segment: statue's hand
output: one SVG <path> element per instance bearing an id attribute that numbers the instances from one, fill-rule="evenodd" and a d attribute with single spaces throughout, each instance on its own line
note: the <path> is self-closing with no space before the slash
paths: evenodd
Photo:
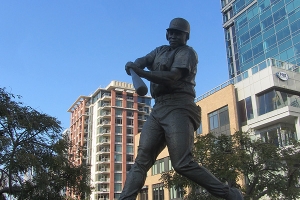
<path id="1" fill-rule="evenodd" d="M 131 75 L 129 70 L 130 68 L 134 70 L 135 72 L 138 68 L 138 65 L 132 62 L 127 62 L 125 66 L 125 70 L 128 75 Z"/>

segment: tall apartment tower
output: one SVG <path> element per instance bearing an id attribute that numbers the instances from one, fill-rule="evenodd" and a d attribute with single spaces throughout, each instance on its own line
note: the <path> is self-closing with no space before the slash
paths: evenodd
<path id="1" fill-rule="evenodd" d="M 91 165 L 91 184 L 94 188 L 90 199 L 94 200 L 107 199 L 118 199 L 125 181 L 127 172 L 129 171 L 134 162 L 134 136 L 139 133 L 151 110 L 151 96 L 145 96 L 142 97 L 137 95 L 132 84 L 117 81 L 113 81 L 105 88 L 99 88 L 94 93 L 89 96 L 80 96 L 68 110 L 71 114 L 70 136 L 74 149 L 70 150 L 73 156 L 73 161 L 77 163 L 86 162 Z M 84 151 L 82 156 L 75 152 L 81 147 Z"/>
<path id="2" fill-rule="evenodd" d="M 223 19 L 223 26 L 225 34 L 227 53 L 229 75 L 229 79 L 236 76 L 268 58 L 272 58 L 298 65 L 300 64 L 300 0 L 221 0 Z"/>

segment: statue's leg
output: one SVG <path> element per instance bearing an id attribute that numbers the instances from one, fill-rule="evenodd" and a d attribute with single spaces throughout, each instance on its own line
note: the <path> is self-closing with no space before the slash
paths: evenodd
<path id="1" fill-rule="evenodd" d="M 220 181 L 205 168 L 201 166 L 196 162 L 192 158 L 192 149 L 194 142 L 194 129 L 193 125 L 191 121 L 191 117 L 188 112 L 182 109 L 172 110 L 169 114 L 167 118 L 168 122 L 162 122 L 162 124 L 167 124 L 167 126 L 164 126 L 166 136 L 166 140 L 169 151 L 170 156 L 173 167 L 176 172 L 188 178 L 203 187 L 209 192 L 213 195 L 218 197 L 225 198 L 227 197 L 230 189 L 227 185 L 224 184 Z"/>
<path id="2" fill-rule="evenodd" d="M 136 199 L 137 194 L 143 186 L 146 178 L 147 172 L 152 166 L 155 162 L 158 155 L 164 148 L 166 146 L 165 141 L 164 134 L 163 130 L 159 124 L 151 114 L 150 116 L 144 124 L 140 138 L 138 149 L 138 153 L 134 164 L 131 169 L 127 175 L 125 184 L 122 192 L 120 196 L 119 200 L 124 200 L 122 199 L 131 200 Z"/>

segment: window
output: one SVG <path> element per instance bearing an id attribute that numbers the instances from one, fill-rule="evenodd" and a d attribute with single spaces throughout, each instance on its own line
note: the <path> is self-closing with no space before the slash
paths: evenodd
<path id="1" fill-rule="evenodd" d="M 183 199 L 184 191 L 183 192 L 182 188 L 175 188 L 174 186 L 170 188 L 170 199 Z"/>
<path id="2" fill-rule="evenodd" d="M 122 136 L 120 135 L 116 135 L 115 138 L 115 142 L 117 143 L 121 143 L 122 141 Z"/>
<path id="3" fill-rule="evenodd" d="M 210 131 L 220 134 L 230 134 L 229 118 L 228 107 L 229 106 L 224 106 L 226 107 L 221 108 L 218 110 L 213 112 L 208 115 L 209 119 L 209 125 Z"/>
<path id="4" fill-rule="evenodd" d="M 134 124 L 134 120 L 132 119 L 128 119 L 127 117 L 127 125 L 129 126 L 133 126 Z"/>
<path id="5" fill-rule="evenodd" d="M 126 161 L 129 162 L 134 162 L 134 158 L 133 155 L 131 155 L 127 154 L 126 157 Z"/>
<path id="6" fill-rule="evenodd" d="M 274 96 L 274 92 L 273 90 L 271 91 L 266 93 L 258 96 L 257 99 L 258 97 L 258 115 L 261 115 L 269 112 L 274 110 L 274 106 L 273 102 Z"/>
<path id="7" fill-rule="evenodd" d="M 118 107 L 122 107 L 122 100 L 116 100 L 116 106 Z"/>
<path id="8" fill-rule="evenodd" d="M 134 115 L 135 114 L 131 111 L 127 111 L 127 117 L 133 117 Z"/>
<path id="9" fill-rule="evenodd" d="M 122 134 L 122 126 L 115 126 L 115 133 L 118 134 Z"/>
<path id="10" fill-rule="evenodd" d="M 140 200 L 148 200 L 148 188 L 142 188 L 140 192 Z"/>
<path id="11" fill-rule="evenodd" d="M 160 159 L 156 161 L 152 167 L 152 175 L 160 174 L 166 171 L 167 170 L 165 169 L 170 170 L 169 166 L 167 165 L 170 165 L 170 161 L 169 163 L 170 158 L 169 157 L 165 157 L 167 158 Z"/>
<path id="12" fill-rule="evenodd" d="M 286 106 L 300 107 L 300 96 L 292 94 L 287 93 L 282 91 L 277 90 L 273 90 L 266 93 L 257 96 L 258 106 L 258 114 L 261 115 Z"/>
<path id="13" fill-rule="evenodd" d="M 133 146 L 131 145 L 127 145 L 126 148 L 127 153 L 133 153 Z"/>
<path id="14" fill-rule="evenodd" d="M 116 144 L 115 147 L 115 152 L 122 152 L 122 145 L 120 144 Z"/>
<path id="15" fill-rule="evenodd" d="M 197 136 L 198 134 L 202 134 L 202 123 L 201 121 L 199 127 L 196 131 Z"/>
<path id="16" fill-rule="evenodd" d="M 133 144 L 133 138 L 134 137 L 130 136 L 125 137 L 128 139 L 126 140 L 128 144 Z"/>
<path id="17" fill-rule="evenodd" d="M 246 107 L 247 119 L 249 120 L 254 118 L 252 103 L 251 97 L 247 97 L 245 100 Z"/>
<path id="18" fill-rule="evenodd" d="M 115 110 L 116 116 L 122 116 L 122 110 L 121 109 L 117 109 Z"/>
<path id="19" fill-rule="evenodd" d="M 210 114 L 209 115 L 210 131 L 211 130 L 218 128 L 219 124 L 218 119 L 218 113 L 216 112 L 214 112 Z"/>
<path id="20" fill-rule="evenodd" d="M 128 128 L 126 129 L 127 131 L 127 136 L 128 134 L 131 135 L 133 134 L 133 129 L 132 128 Z"/>
<path id="21" fill-rule="evenodd" d="M 122 184 L 120 183 L 116 183 L 115 182 L 114 187 L 115 192 L 118 192 L 122 191 Z"/>
<path id="22" fill-rule="evenodd" d="M 115 166 L 114 164 L 115 171 L 122 171 L 122 163 L 115 163 Z"/>
<path id="23" fill-rule="evenodd" d="M 115 154 L 115 161 L 118 162 L 122 162 L 122 154 Z"/>
<path id="24" fill-rule="evenodd" d="M 163 184 L 157 184 L 153 185 L 153 200 L 164 200 L 164 191 Z"/>
<path id="25" fill-rule="evenodd" d="M 115 121 L 116 124 L 122 124 L 122 118 L 116 118 Z"/>
<path id="26" fill-rule="evenodd" d="M 133 108 L 133 104 L 134 106 L 133 102 L 129 101 L 127 101 L 127 108 Z"/>
<path id="27" fill-rule="evenodd" d="M 114 180 L 115 182 L 122 181 L 122 174 L 120 173 L 115 173 L 114 176 Z"/>

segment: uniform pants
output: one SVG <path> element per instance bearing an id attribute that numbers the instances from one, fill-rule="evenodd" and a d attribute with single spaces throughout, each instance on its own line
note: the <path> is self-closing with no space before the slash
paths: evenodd
<path id="1" fill-rule="evenodd" d="M 122 200 L 134 200 L 140 190 L 144 185 L 147 172 L 155 162 L 157 157 L 162 150 L 167 146 L 173 168 L 178 173 L 188 178 L 203 187 L 213 195 L 217 197 L 226 198 L 229 192 L 229 187 L 221 182 L 205 168 L 201 166 L 193 160 L 192 153 L 192 149 L 194 142 L 194 131 L 198 128 L 200 121 L 200 109 L 194 102 L 194 97 L 185 94 L 164 95 L 163 97 L 157 99 L 150 115 L 143 127 L 140 138 L 137 156 L 134 164 L 127 175 L 126 181 L 122 192 L 119 199 Z"/>

